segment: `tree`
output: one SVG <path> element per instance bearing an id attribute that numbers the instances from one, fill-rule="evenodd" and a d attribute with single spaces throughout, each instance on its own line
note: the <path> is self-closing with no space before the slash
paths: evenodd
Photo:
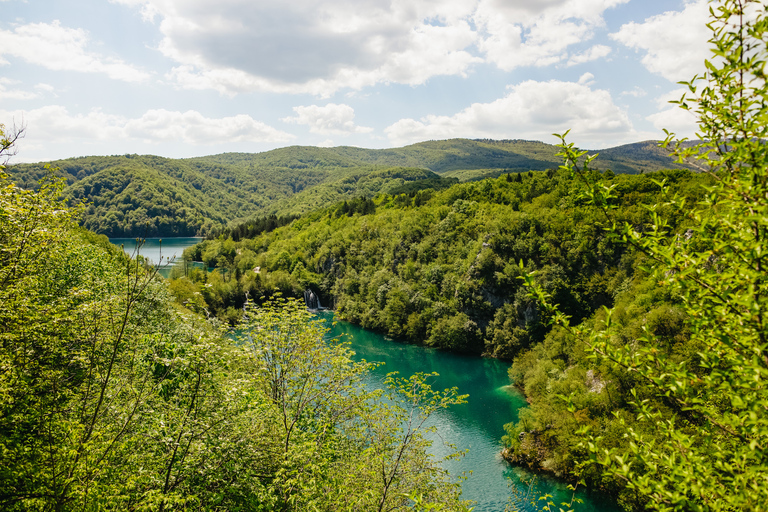
<path id="1" fill-rule="evenodd" d="M 231 334 L 173 304 L 169 290 L 153 269 L 76 225 L 77 209 L 68 209 L 61 198 L 62 181 L 46 177 L 35 190 L 20 189 L 0 171 L 0 509 L 12 511 L 181 510 L 259 510 L 280 511 L 407 510 L 412 501 L 403 494 L 412 493 L 450 510 L 463 510 L 459 487 L 428 452 L 427 419 L 437 410 L 465 400 L 453 389 L 435 393 L 422 375 L 391 383 L 389 401 L 382 401 L 382 390 L 370 391 L 362 381 L 371 365 L 354 361 L 348 344 L 325 338 L 326 329 L 296 300 L 231 310 L 232 317 L 246 317 L 240 328 L 240 343 L 234 343 Z M 235 257 L 235 244 L 226 240 L 212 242 L 228 267 Z M 209 278 L 222 297 L 233 288 L 216 273 Z M 3 135 L 3 151 L 11 150 L 14 142 Z M 304 264 L 297 261 L 295 270 L 300 274 Z"/>
<path id="2" fill-rule="evenodd" d="M 3 157 L 5 160 L 0 166 L 2 166 L 7 163 L 8 159 L 16 154 L 16 144 L 20 138 L 23 138 L 25 130 L 24 126 L 18 127 L 14 125 L 12 128 L 8 129 L 4 124 L 0 123 L 0 157 Z M 3 168 L 5 167 L 0 167 L 0 172 Z"/>
<path id="3" fill-rule="evenodd" d="M 202 321 L 180 315 L 163 283 L 156 279 L 156 272 L 129 258 L 105 240 L 77 227 L 75 219 L 79 210 L 67 208 L 60 196 L 62 182 L 55 179 L 43 178 L 36 190 L 21 190 L 0 171 L 0 507 L 4 510 L 103 510 L 107 508 L 158 510 L 243 506 L 259 502 L 258 480 L 250 478 L 249 471 L 261 462 L 262 431 L 268 431 L 254 414 L 258 398 L 239 392 L 242 375 L 232 362 L 241 359 L 239 351 Z"/>
<path id="4" fill-rule="evenodd" d="M 699 116 L 698 143 L 673 142 L 673 133 L 666 140 L 678 158 L 698 161 L 715 182 L 699 204 L 688 204 L 682 196 L 670 195 L 663 204 L 649 206 L 654 220 L 647 231 L 628 224 L 613 227 L 612 233 L 645 253 L 649 261 L 648 272 L 677 299 L 685 314 L 691 357 L 681 362 L 659 349 L 663 342 L 648 329 L 633 344 L 618 344 L 609 313 L 597 330 L 572 326 L 530 274 L 525 279 L 554 322 L 586 342 L 597 363 L 607 362 L 641 378 L 656 389 L 656 396 L 634 402 L 638 424 L 625 426 L 626 449 L 606 448 L 599 433 L 582 432 L 591 458 L 583 464 L 598 466 L 607 474 L 625 481 L 627 488 L 642 497 L 642 507 L 658 510 L 768 510 L 768 283 L 766 278 L 768 223 L 768 86 L 765 73 L 768 31 L 765 6 L 756 0 L 724 0 L 711 6 L 712 60 L 706 62 L 707 74 L 686 84 L 689 92 L 676 103 Z M 586 198 L 609 218 L 614 192 L 588 170 L 593 156 L 580 163 L 585 153 L 562 140 L 563 165 L 582 180 Z M 667 215 L 684 215 L 688 228 L 685 232 L 673 233 Z"/>
<path id="5" fill-rule="evenodd" d="M 451 510 L 464 510 L 458 487 L 427 451 L 430 443 L 425 436 L 430 430 L 425 423 L 436 411 L 465 401 L 455 388 L 440 392 L 432 390 L 427 381 L 431 375 L 416 374 L 408 379 L 387 378 L 387 400 L 382 399 L 382 390 L 367 390 L 363 380 L 374 365 L 364 361 L 355 363 L 349 344 L 326 336 L 327 330 L 322 320 L 314 319 L 300 301 L 277 299 L 257 307 L 248 302 L 244 321 L 237 328 L 239 344 L 246 348 L 251 377 L 268 401 L 259 412 L 271 421 L 269 461 L 262 469 L 260 476 L 274 498 L 273 510 L 407 510 L 411 502 L 407 494 L 419 495 Z"/>

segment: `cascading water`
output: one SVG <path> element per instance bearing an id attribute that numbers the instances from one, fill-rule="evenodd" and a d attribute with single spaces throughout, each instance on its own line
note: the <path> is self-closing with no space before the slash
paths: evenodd
<path id="1" fill-rule="evenodd" d="M 317 310 L 324 309 L 321 304 L 316 294 L 312 290 L 306 289 L 304 293 L 305 304 L 309 310 Z"/>

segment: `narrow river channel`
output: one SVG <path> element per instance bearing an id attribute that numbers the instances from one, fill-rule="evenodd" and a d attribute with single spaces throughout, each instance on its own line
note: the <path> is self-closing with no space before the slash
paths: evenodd
<path id="1" fill-rule="evenodd" d="M 382 387 L 386 373 L 397 371 L 403 377 L 418 372 L 437 372 L 440 376 L 433 381 L 433 388 L 442 389 L 457 386 L 461 394 L 469 394 L 468 403 L 441 412 L 435 420 L 442 439 L 470 452 L 459 460 L 449 462 L 447 466 L 452 475 L 466 474 L 467 478 L 462 485 L 463 496 L 476 502 L 475 512 L 503 512 L 516 487 L 519 497 L 528 495 L 528 486 L 523 482 L 530 482 L 533 475 L 518 468 L 513 468 L 500 457 L 500 440 L 504 432 L 504 424 L 517 419 L 517 411 L 526 405 L 525 399 L 516 389 L 509 386 L 508 365 L 497 360 L 462 355 L 398 342 L 345 322 L 332 323 L 333 313 L 321 312 L 331 330 L 332 336 L 341 336 L 351 343 L 357 358 L 386 363 L 373 371 L 371 386 Z M 573 493 L 564 484 L 546 476 L 537 475 L 535 485 L 539 493 L 553 495 L 556 504 L 570 501 Z M 584 501 L 575 510 L 587 512 L 613 512 L 618 510 L 598 495 L 577 492 L 577 497 Z M 435 455 L 442 455 L 439 444 L 435 443 Z"/>

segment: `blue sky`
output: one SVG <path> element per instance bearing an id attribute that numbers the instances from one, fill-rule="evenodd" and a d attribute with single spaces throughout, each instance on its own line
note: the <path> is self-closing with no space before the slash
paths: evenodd
<path id="1" fill-rule="evenodd" d="M 693 118 L 666 102 L 683 94 L 679 82 L 701 72 L 707 55 L 706 0 L 321 0 L 0 0 L 0 123 L 26 126 L 26 134 L 13 161 L 38 161 L 78 156 L 132 153 L 187 157 L 229 152 L 258 152 L 291 145 L 397 147 L 425 140 L 457 137 L 556 141 L 552 133 L 571 129 L 571 140 L 582 148 L 597 149 L 643 140 L 663 138 L 662 127 L 686 136 L 694 135 Z"/>

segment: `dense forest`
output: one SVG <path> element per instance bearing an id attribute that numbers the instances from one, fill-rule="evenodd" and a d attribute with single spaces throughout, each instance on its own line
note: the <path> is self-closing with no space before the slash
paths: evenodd
<path id="1" fill-rule="evenodd" d="M 361 196 L 369 198 L 381 193 L 408 193 L 430 188 L 440 190 L 458 182 L 493 177 L 506 173 L 555 168 L 559 165 L 556 146 L 532 141 L 475 141 L 457 139 L 448 141 L 433 141 L 390 150 L 373 150 L 345 147 L 334 148 L 292 147 L 256 154 L 226 154 L 188 159 L 171 159 L 154 156 L 127 155 L 106 157 L 83 157 L 38 164 L 21 164 L 10 166 L 8 172 L 17 184 L 26 188 L 36 188 L 38 180 L 50 173 L 65 178 L 67 185 L 64 192 L 70 206 L 85 204 L 80 224 L 92 231 L 112 237 L 217 235 L 238 225 L 261 218 L 296 216 L 329 206 L 339 201 Z M 607 149 L 607 162 L 613 162 L 618 172 L 636 173 L 661 169 L 669 164 L 662 151 L 649 142 Z"/>
<path id="2" fill-rule="evenodd" d="M 573 474 L 580 451 L 573 419 L 554 397 L 569 393 L 580 405 L 580 424 L 588 418 L 610 436 L 605 445 L 627 450 L 626 441 L 616 437 L 619 422 L 630 421 L 632 392 L 644 398 L 653 396 L 653 387 L 610 365 L 595 366 L 584 347 L 561 330 L 551 330 L 545 314 L 520 277 L 535 270 L 537 283 L 575 324 L 601 322 L 603 307 L 614 308 L 614 322 L 622 327 L 621 336 L 629 341 L 645 330 L 658 337 L 678 361 L 692 356 L 684 313 L 677 298 L 645 271 L 646 256 L 605 232 L 613 221 L 643 228 L 653 221 L 647 206 L 664 200 L 658 181 L 693 203 L 699 201 L 713 181 L 712 176 L 677 170 L 640 175 L 615 175 L 593 172 L 592 176 L 613 189 L 611 220 L 583 198 L 584 186 L 566 170 L 524 173 L 455 186 L 441 192 L 421 191 L 413 195 L 377 196 L 371 208 L 356 210 L 344 202 L 252 239 L 211 239 L 186 250 L 185 258 L 203 261 L 217 270 L 211 272 L 196 270 L 183 277 L 180 268 L 170 286 L 180 302 L 236 323 L 246 296 L 265 298 L 277 293 L 302 297 L 304 289 L 311 289 L 343 319 L 402 338 L 440 348 L 513 360 L 510 376 L 532 402 L 517 424 L 508 424 L 505 455 L 511 462 L 562 476 Z M 600 473 L 584 472 L 580 477 L 591 487 L 601 488 L 631 508 L 642 508 L 645 502 L 629 499 L 622 481 L 604 480 Z M 687 220 L 670 209 L 662 209 L 672 235 L 685 237 L 691 227 Z"/>
<path id="3" fill-rule="evenodd" d="M 310 289 L 343 318 L 397 337 L 444 349 L 511 360 L 510 377 L 530 402 L 502 438 L 505 459 L 608 494 L 625 510 L 694 511 L 768 510 L 768 303 L 765 248 L 768 229 L 767 22 L 763 5 L 743 0 L 724 0 L 711 14 L 712 43 L 716 56 L 702 82 L 694 79 L 680 105 L 698 116 L 701 141 L 675 144 L 672 134 L 664 143 L 681 163 L 677 169 L 646 168 L 642 174 L 616 173 L 562 136 L 555 169 L 546 145 L 521 141 L 437 141 L 395 150 L 289 148 L 262 155 L 229 155 L 162 163 L 174 171 L 158 171 L 146 157 L 125 156 L 122 171 L 99 157 L 82 167 L 64 167 L 62 182 L 34 165 L 14 170 L 22 188 L 0 169 L 0 506 L 7 510 L 467 510 L 457 483 L 427 453 L 426 428 L 430 415 L 467 399 L 455 390 L 433 391 L 426 374 L 388 378 L 385 390 L 369 391 L 361 384 L 371 365 L 353 361 L 348 344 L 327 338 L 325 330 L 296 298 Z M 216 235 L 185 251 L 184 259 L 204 262 L 212 271 L 179 266 L 169 281 L 112 247 L 106 238 L 77 225 L 119 209 L 125 216 L 107 224 L 122 233 L 139 225 L 130 213 L 143 191 L 175 198 L 142 218 L 177 234 L 193 224 Z M 280 210 L 237 210 L 260 179 L 244 171 L 273 160 L 276 183 L 293 177 L 276 169 L 299 169 L 309 182 L 280 182 L 292 190 L 269 198 Z M 618 170 L 646 150 L 641 143 L 612 158 Z M 0 125 L 0 157 L 12 149 L 18 134 Z M 218 199 L 184 211 L 195 189 Z M 531 508 L 572 508 L 532 494 Z M 237 174 L 230 196 L 216 186 Z M 512 161 L 523 162 L 527 171 L 504 172 Z M 475 167 L 466 147 L 483 148 Z M 177 196 L 172 172 L 188 195 Z M 220 223 L 196 208 L 222 215 Z M 46 174 L 34 187 L 24 180 Z"/>
<path id="4" fill-rule="evenodd" d="M 511 359 L 510 377 L 525 393 L 530 405 L 506 430 L 504 455 L 510 462 L 549 472 L 613 496 L 626 510 L 765 510 L 768 499 L 768 424 L 765 241 L 768 230 L 768 161 L 766 155 L 764 41 L 766 26 L 762 10 L 756 23 L 745 19 L 743 3 L 733 0 L 712 13 L 713 43 L 723 60 L 709 66 L 708 82 L 688 84 L 693 94 L 679 102 L 699 115 L 702 142 L 677 144 L 666 141 L 680 161 L 691 158 L 704 173 L 668 170 L 632 176 L 597 170 L 597 160 L 562 139 L 560 169 L 504 175 L 444 189 L 375 197 L 374 208 L 354 209 L 340 203 L 252 239 L 211 239 L 186 252 L 185 257 L 206 262 L 219 271 L 177 276 L 170 286 L 179 300 L 234 322 L 241 295 L 257 296 L 313 290 L 342 316 L 363 326 L 436 347 Z M 744 59 L 743 48 L 762 52 Z"/>
<path id="5" fill-rule="evenodd" d="M 185 251 L 185 258 L 204 262 L 220 271 L 212 273 L 197 271 L 170 281 L 180 300 L 192 302 L 225 320 L 236 321 L 247 293 L 252 297 L 268 296 L 277 291 L 299 297 L 309 288 L 344 319 L 395 336 L 441 348 L 511 359 L 522 349 L 542 340 L 546 329 L 538 309 L 522 283 L 519 262 L 538 270 L 541 283 L 576 322 L 589 317 L 599 308 L 612 305 L 619 290 L 627 289 L 635 278 L 636 254 L 603 233 L 606 223 L 601 212 L 582 202 L 579 182 L 563 171 L 531 172 L 457 185 L 442 191 L 424 190 L 409 194 L 382 195 L 367 203 L 344 202 L 294 221 L 289 225 L 254 238 L 237 241 L 223 238 L 205 241 Z M 678 170 L 640 175 L 598 174 L 616 188 L 616 220 L 640 225 L 650 221 L 649 212 L 642 206 L 659 200 L 657 180 L 666 179 L 670 186 L 694 200 L 702 193 L 702 186 L 711 182 L 709 176 Z"/>
<path id="6" fill-rule="evenodd" d="M 0 169 L 0 498 L 0 508 L 10 511 L 183 510 L 321 511 L 406 510 L 421 502 L 451 510 L 466 510 L 457 484 L 428 453 L 426 420 L 436 411 L 466 400 L 453 389 L 433 391 L 427 375 L 388 378 L 385 389 L 369 391 L 362 384 L 371 364 L 353 362 L 348 344 L 327 337 L 325 327 L 294 301 L 278 300 L 256 307 L 250 304 L 235 331 L 221 328 L 174 302 L 166 282 L 152 269 L 128 258 L 104 237 L 78 227 L 75 220 L 81 212 L 67 207 L 61 195 L 62 182 L 43 179 L 35 192 L 16 187 Z M 16 133 L 7 134 L 0 124 L 1 154 L 11 149 Z"/>

